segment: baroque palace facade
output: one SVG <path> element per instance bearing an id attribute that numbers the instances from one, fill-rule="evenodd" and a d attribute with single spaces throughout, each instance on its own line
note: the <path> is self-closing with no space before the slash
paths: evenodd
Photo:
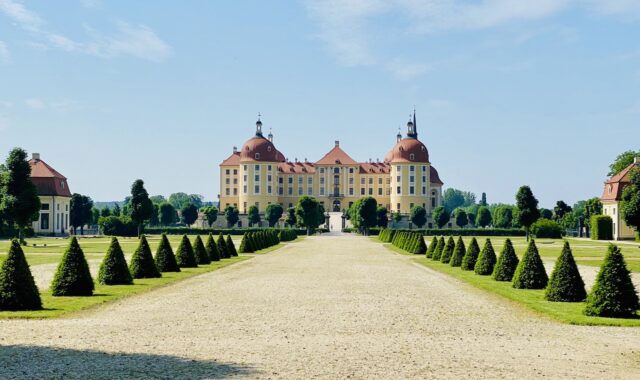
<path id="1" fill-rule="evenodd" d="M 442 203 L 442 182 L 437 171 L 431 164 L 427 148 L 418 138 L 414 111 L 413 118 L 407 124 L 407 135 L 403 138 L 399 132 L 395 144 L 382 161 L 357 162 L 342 149 L 338 140 L 332 149 L 316 162 L 289 160 L 274 146 L 272 133 L 265 138 L 262 131 L 262 121 L 257 120 L 255 135 L 245 142 L 239 151 L 235 146 L 231 155 L 220 164 L 220 192 L 219 199 L 221 211 L 231 205 L 237 207 L 241 214 L 246 214 L 250 206 L 255 205 L 263 214 L 268 204 L 281 204 L 285 209 L 295 206 L 299 198 L 305 195 L 315 197 L 327 211 L 342 212 L 361 197 L 371 196 L 391 212 L 409 214 L 412 206 L 424 206 L 429 216 L 433 209 Z"/>

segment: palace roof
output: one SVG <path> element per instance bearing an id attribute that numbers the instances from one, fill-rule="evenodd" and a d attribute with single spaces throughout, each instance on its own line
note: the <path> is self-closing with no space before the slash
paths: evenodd
<path id="1" fill-rule="evenodd" d="M 333 149 L 332 149 L 319 160 L 314 164 L 319 165 L 333 165 L 337 164 L 342 165 L 358 165 L 358 163 L 354 160 L 345 152 L 341 149 L 339 145 L 339 141 L 336 141 Z"/>
<path id="2" fill-rule="evenodd" d="M 234 151 L 231 155 L 220 164 L 220 166 L 238 166 L 240 162 L 240 153 L 236 151 Z"/>
<path id="3" fill-rule="evenodd" d="M 40 196 L 54 196 L 71 197 L 71 193 L 67 183 L 67 178 L 50 166 L 45 162 L 41 160 L 39 154 L 35 153 L 29 162 L 31 169 L 31 179 L 35 186 Z"/>
<path id="4" fill-rule="evenodd" d="M 620 200 L 625 186 L 630 183 L 630 178 L 632 169 L 636 167 L 640 168 L 640 163 L 637 158 L 636 161 L 624 169 L 619 173 L 615 175 L 605 182 L 605 184 L 602 197 L 601 198 L 602 201 L 615 201 Z"/>
<path id="5" fill-rule="evenodd" d="M 297 161 L 299 162 L 294 162 L 286 161 L 278 164 L 278 171 L 284 174 L 313 174 L 317 171 L 313 163 L 307 161 L 303 162 Z"/>
<path id="6" fill-rule="evenodd" d="M 393 148 L 386 154 L 384 161 L 388 163 L 416 162 L 421 163 L 429 163 L 429 155 L 426 146 L 416 138 L 410 137 L 399 140 Z"/>
<path id="7" fill-rule="evenodd" d="M 388 174 L 390 171 L 390 165 L 380 162 L 366 162 L 364 163 L 360 163 L 360 174 Z"/>

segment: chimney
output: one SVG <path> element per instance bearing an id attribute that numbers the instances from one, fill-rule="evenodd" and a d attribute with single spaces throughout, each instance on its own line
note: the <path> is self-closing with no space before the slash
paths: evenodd
<path id="1" fill-rule="evenodd" d="M 335 147 L 339 147 L 340 142 L 338 141 L 340 140 L 335 140 Z"/>
<path id="2" fill-rule="evenodd" d="M 40 154 L 38 153 L 32 153 L 32 159 L 35 160 L 40 160 Z"/>
<path id="3" fill-rule="evenodd" d="M 233 146 L 233 152 L 234 154 L 237 153 L 237 146 Z"/>

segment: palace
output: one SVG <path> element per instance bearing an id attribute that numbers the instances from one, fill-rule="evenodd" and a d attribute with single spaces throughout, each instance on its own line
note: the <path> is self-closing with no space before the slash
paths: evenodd
<path id="1" fill-rule="evenodd" d="M 344 211 L 360 198 L 366 196 L 373 197 L 390 211 L 407 215 L 414 206 L 424 206 L 429 216 L 433 209 L 442 203 L 442 182 L 437 171 L 431 164 L 427 147 L 419 140 L 414 110 L 413 118 L 407 124 L 407 134 L 404 138 L 398 133 L 395 144 L 382 161 L 357 162 L 342 149 L 338 140 L 332 149 L 316 162 L 289 160 L 275 147 L 271 133 L 265 138 L 262 131 L 262 121 L 257 119 L 255 136 L 247 140 L 239 151 L 234 147 L 232 154 L 220 164 L 220 211 L 231 205 L 238 207 L 241 214 L 246 214 L 250 206 L 255 205 L 263 214 L 267 205 L 279 203 L 286 209 L 295 206 L 299 198 L 305 195 L 316 197 L 327 211 Z"/>
<path id="2" fill-rule="evenodd" d="M 625 223 L 620 214 L 620 204 L 623 190 L 630 183 L 631 171 L 635 168 L 640 168 L 640 158 L 636 157 L 633 163 L 616 175 L 606 181 L 601 199 L 603 207 L 603 214 L 611 216 L 613 223 L 613 234 L 614 240 L 634 239 L 635 235 L 635 231 Z"/>

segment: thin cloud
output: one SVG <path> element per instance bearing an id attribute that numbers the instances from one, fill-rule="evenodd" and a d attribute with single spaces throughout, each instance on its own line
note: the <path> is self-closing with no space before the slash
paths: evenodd
<path id="1" fill-rule="evenodd" d="M 39 41 L 31 41 L 31 45 L 43 50 L 50 48 L 70 52 L 87 54 L 103 58 L 111 58 L 123 56 L 130 56 L 156 62 L 164 60 L 171 55 L 172 48 L 165 42 L 148 26 L 142 24 L 134 25 L 124 22 L 116 22 L 116 33 L 112 35 L 104 35 L 86 27 L 90 40 L 86 42 L 82 42 L 50 30 L 44 27 L 45 22 L 35 13 L 29 10 L 21 3 L 11 0 L 0 0 L 0 12 L 4 14 L 37 37 Z M 89 1 L 84 6 L 91 5 L 99 5 L 99 2 Z M 2 59 L 2 46 L 0 46 L 0 59 Z"/>
<path id="2" fill-rule="evenodd" d="M 0 41 L 0 62 L 9 62 L 10 58 L 10 54 L 8 49 L 6 45 L 7 44 L 2 41 Z"/>

